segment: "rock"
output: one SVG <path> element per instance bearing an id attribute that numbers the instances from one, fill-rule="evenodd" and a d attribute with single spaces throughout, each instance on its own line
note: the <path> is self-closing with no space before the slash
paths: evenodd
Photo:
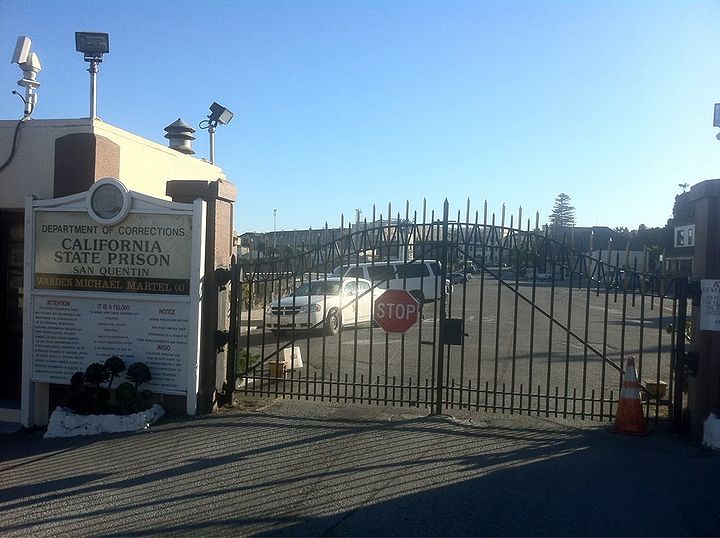
<path id="1" fill-rule="evenodd" d="M 57 407 L 50 416 L 49 423 L 44 438 L 67 437 L 86 435 L 94 435 L 104 433 L 114 433 L 144 430 L 161 418 L 166 412 L 160 405 L 155 404 L 148 410 L 128 415 L 79 415 L 61 407 Z"/>

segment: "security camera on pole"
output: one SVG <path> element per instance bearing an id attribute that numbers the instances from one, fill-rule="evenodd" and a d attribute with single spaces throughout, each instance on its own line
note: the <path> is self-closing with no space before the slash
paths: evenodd
<path id="1" fill-rule="evenodd" d="M 37 95 L 33 92 L 42 84 L 36 80 L 37 75 L 41 69 L 41 65 L 38 57 L 36 53 L 30 51 L 31 45 L 31 41 L 29 37 L 25 36 L 20 36 L 17 40 L 11 63 L 17 63 L 23 72 L 23 78 L 17 82 L 18 85 L 25 88 L 25 97 L 20 96 L 24 103 L 24 118 L 29 118 L 33 111 L 37 102 Z M 13 91 L 14 94 L 21 95 L 17 92 Z"/>

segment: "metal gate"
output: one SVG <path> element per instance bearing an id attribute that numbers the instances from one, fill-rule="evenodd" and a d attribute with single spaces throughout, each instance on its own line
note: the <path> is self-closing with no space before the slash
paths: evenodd
<path id="1" fill-rule="evenodd" d="M 299 234 L 289 243 L 287 232 L 270 236 L 272 244 L 257 245 L 253 257 L 233 264 L 229 373 L 234 376 L 236 391 L 242 394 L 355 403 L 426 407 L 437 413 L 453 408 L 596 420 L 613 420 L 626 360 L 634 355 L 642 388 L 646 417 L 656 421 L 673 418 L 678 426 L 683 409 L 684 343 L 688 331 L 686 279 L 664 279 L 659 272 L 647 271 L 649 252 L 644 260 L 607 248 L 598 253 L 593 241 L 574 237 L 571 229 L 559 234 L 521 217 L 488 215 L 487 206 L 471 214 L 469 201 L 463 218 L 460 211 L 451 218 L 446 201 L 442 216 L 424 210 L 388 218 L 373 214 L 372 220 Z M 409 290 L 422 304 L 422 319 L 405 334 L 388 334 L 378 327 L 362 302 L 372 304 L 386 289 L 400 287 Z M 293 290 L 337 286 L 336 273 L 347 276 L 338 282 L 361 281 L 358 275 L 370 276 L 369 285 L 336 309 L 336 296 L 317 296 L 312 304 Z M 337 313 L 342 330 L 335 331 L 330 311 Z"/>

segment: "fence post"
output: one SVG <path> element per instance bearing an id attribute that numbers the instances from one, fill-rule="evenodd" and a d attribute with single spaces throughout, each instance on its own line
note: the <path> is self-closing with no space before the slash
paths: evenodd
<path id="1" fill-rule="evenodd" d="M 691 434 L 694 440 L 702 440 L 703 430 L 703 423 L 711 412 L 718 413 L 720 409 L 720 331 L 699 331 L 700 312 L 699 301 L 693 301 L 693 346 L 699 355 L 697 375 L 689 379 L 689 405 Z M 695 223 L 695 236 L 693 280 L 709 279 L 720 280 L 720 179 L 704 181 L 693 186 L 689 193 L 689 200 L 692 204 Z"/>
<path id="2" fill-rule="evenodd" d="M 236 189 L 230 182 L 223 180 L 210 181 L 196 180 L 173 180 L 166 183 L 166 193 L 174 202 L 190 203 L 199 198 L 207 201 L 206 250 L 204 263 L 205 269 L 203 287 L 202 315 L 200 343 L 200 364 L 198 398 L 198 414 L 208 414 L 212 412 L 226 388 L 227 355 L 224 345 L 218 345 L 218 332 L 228 330 L 229 322 L 229 311 L 227 287 L 220 284 L 216 270 L 230 267 L 233 247 L 233 203 L 236 199 Z"/>
<path id="3" fill-rule="evenodd" d="M 237 360 L 238 340 L 240 336 L 239 318 L 240 302 L 242 299 L 242 270 L 237 262 L 235 255 L 231 255 L 230 280 L 230 289 L 229 332 L 226 371 L 225 377 L 226 385 L 223 403 L 232 404 L 232 395 L 236 388 Z"/>

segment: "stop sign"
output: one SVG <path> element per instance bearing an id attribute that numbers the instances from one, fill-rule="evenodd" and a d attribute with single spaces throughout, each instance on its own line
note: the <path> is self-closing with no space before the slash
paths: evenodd
<path id="1" fill-rule="evenodd" d="M 386 291 L 375 301 L 374 312 L 374 318 L 378 325 L 387 332 L 400 333 L 404 333 L 417 322 L 420 306 L 417 300 L 406 290 L 397 290 L 391 289 Z"/>

